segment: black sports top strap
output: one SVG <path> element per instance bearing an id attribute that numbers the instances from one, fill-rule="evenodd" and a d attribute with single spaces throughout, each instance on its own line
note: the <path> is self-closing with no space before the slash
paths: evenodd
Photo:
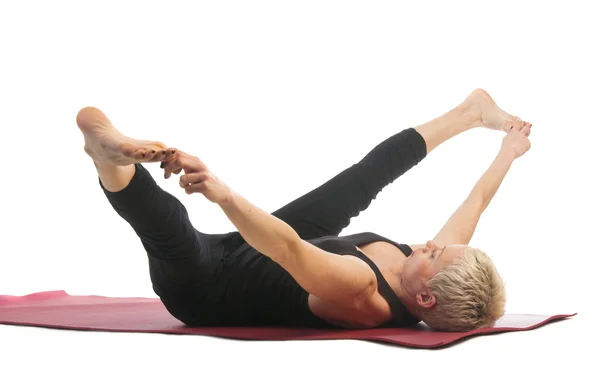
<path id="1" fill-rule="evenodd" d="M 415 324 L 414 316 L 409 312 L 388 283 L 387 282 L 381 272 L 372 260 L 363 253 L 357 249 L 354 254 L 369 265 L 376 275 L 378 283 L 378 289 L 379 291 L 390 306 L 393 315 L 393 319 L 392 323 L 397 327 L 401 327 Z"/>
<path id="2" fill-rule="evenodd" d="M 412 253 L 412 249 L 407 245 L 398 243 L 377 234 L 370 232 L 365 232 L 341 237 L 335 236 L 329 236 L 320 238 L 316 243 L 320 248 L 339 254 L 350 254 L 359 258 L 365 262 L 374 272 L 377 279 L 379 292 L 389 305 L 393 316 L 391 321 L 383 325 L 383 327 L 400 327 L 411 326 L 416 324 L 421 321 L 410 313 L 385 279 L 383 275 L 375 263 L 358 248 L 362 245 L 378 241 L 383 241 L 394 245 L 402 251 L 404 255 L 408 257 Z"/>
<path id="3" fill-rule="evenodd" d="M 357 246 L 377 241 L 383 241 L 391 244 L 395 246 L 401 250 L 407 257 L 411 255 L 412 249 L 407 245 L 398 243 L 383 236 L 370 232 L 363 232 L 343 237 L 346 239 L 350 240 Z"/>
<path id="4" fill-rule="evenodd" d="M 354 248 L 357 251 L 353 254 L 368 264 L 377 276 L 378 286 L 378 290 L 390 306 L 393 315 L 393 319 L 390 323 L 397 327 L 417 324 L 420 320 L 410 313 L 385 279 L 380 271 L 374 262 L 358 249 Z M 357 246 L 376 241 L 383 241 L 394 245 L 402 251 L 407 258 L 413 251 L 408 245 L 399 243 L 372 232 L 364 232 L 345 237 Z"/>

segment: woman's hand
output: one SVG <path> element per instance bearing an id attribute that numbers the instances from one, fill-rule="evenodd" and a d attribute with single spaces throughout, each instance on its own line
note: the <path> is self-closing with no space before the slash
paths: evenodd
<path id="1" fill-rule="evenodd" d="M 528 137 L 530 133 L 531 124 L 527 123 L 519 130 L 515 129 L 506 134 L 503 140 L 501 148 L 501 152 L 505 153 L 513 159 L 518 158 L 524 154 L 530 149 L 531 145 Z"/>
<path id="2" fill-rule="evenodd" d="M 199 158 L 178 150 L 176 153 L 161 163 L 161 168 L 164 168 L 165 178 L 168 179 L 173 173 L 178 174 L 182 171 L 185 173 L 180 178 L 179 185 L 184 189 L 187 194 L 201 193 L 210 201 L 214 203 L 221 204 L 226 202 L 231 199 L 232 193 L 231 189 L 214 175 Z"/>

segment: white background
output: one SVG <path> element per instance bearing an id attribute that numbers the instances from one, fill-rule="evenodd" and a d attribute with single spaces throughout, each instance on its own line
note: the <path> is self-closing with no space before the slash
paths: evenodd
<path id="1" fill-rule="evenodd" d="M 595 154 L 598 136 L 598 23 L 591 2 L 499 2 L 337 1 L 99 2 L 101 1 L 1 2 L 0 8 L 0 118 L 4 167 L 0 181 L 2 226 L 0 246 L 0 294 L 18 295 L 47 290 L 65 290 L 71 294 L 153 297 L 144 250 L 131 228 L 111 209 L 99 187 L 93 165 L 83 150 L 83 140 L 74 120 L 79 109 L 90 104 L 103 110 L 123 133 L 139 139 L 158 140 L 199 156 L 219 177 L 259 207 L 271 212 L 359 161 L 372 147 L 400 130 L 426 122 L 455 106 L 477 87 L 485 88 L 503 109 L 533 123 L 532 149 L 515 163 L 481 221 L 472 242 L 493 257 L 507 284 L 509 313 L 580 313 L 577 317 L 532 331 L 475 338 L 441 351 L 424 351 L 356 341 L 276 342 L 244 342 L 189 336 L 89 333 L 0 326 L 0 381 L 10 383 L 47 381 L 76 382 L 231 382 L 255 377 L 262 382 L 374 382 L 445 381 L 478 382 L 555 378 L 590 383 L 592 356 L 583 350 L 594 337 L 597 295 L 598 159 Z M 451 139 L 378 196 L 369 209 L 353 221 L 343 234 L 372 230 L 402 243 L 421 243 L 433 237 L 495 157 L 504 134 L 480 128 Z M 186 196 L 174 180 L 163 180 L 157 164 L 149 166 L 159 185 L 182 200 L 200 232 L 217 233 L 235 230 L 220 210 L 199 195 Z"/>

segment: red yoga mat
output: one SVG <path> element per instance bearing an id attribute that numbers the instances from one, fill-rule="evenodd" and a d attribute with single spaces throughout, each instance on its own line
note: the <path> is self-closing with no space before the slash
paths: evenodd
<path id="1" fill-rule="evenodd" d="M 320 340 L 345 339 L 368 340 L 421 348 L 434 348 L 444 346 L 472 336 L 511 331 L 521 331 L 534 329 L 554 320 L 563 319 L 576 315 L 575 313 L 549 316 L 524 314 L 510 314 L 500 318 L 495 327 L 465 332 L 443 332 L 435 331 L 421 323 L 415 328 L 396 328 L 357 330 L 337 330 L 267 327 L 190 327 L 186 326 L 170 315 L 158 299 L 146 298 L 115 298 L 99 296 L 72 296 L 63 291 L 51 291 L 22 296 L 0 296 L 0 324 L 18 325 L 78 330 L 202 335 L 249 340 Z"/>

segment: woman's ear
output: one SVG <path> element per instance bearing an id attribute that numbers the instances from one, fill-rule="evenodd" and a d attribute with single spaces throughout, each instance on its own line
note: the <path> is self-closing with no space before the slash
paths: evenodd
<path id="1" fill-rule="evenodd" d="M 436 301 L 435 297 L 428 292 L 422 292 L 418 294 L 416 300 L 418 305 L 423 308 L 431 308 L 435 305 Z"/>

